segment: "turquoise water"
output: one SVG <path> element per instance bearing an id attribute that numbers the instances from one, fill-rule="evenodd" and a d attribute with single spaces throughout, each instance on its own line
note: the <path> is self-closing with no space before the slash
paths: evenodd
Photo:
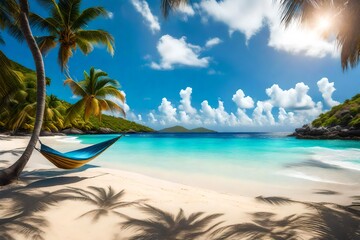
<path id="1" fill-rule="evenodd" d="M 360 141 L 322 140 L 299 140 L 281 133 L 218 133 L 216 134 L 144 134 L 126 135 L 94 161 L 94 164 L 136 172 L 143 174 L 187 184 L 199 185 L 203 186 L 207 184 L 228 191 L 243 187 L 244 182 L 258 184 L 264 187 L 270 184 L 279 188 L 292 186 L 300 186 L 304 189 L 317 187 L 358 188 L 360 184 Z M 111 135 L 82 135 L 75 138 L 85 144 L 92 144 L 114 137 Z"/>

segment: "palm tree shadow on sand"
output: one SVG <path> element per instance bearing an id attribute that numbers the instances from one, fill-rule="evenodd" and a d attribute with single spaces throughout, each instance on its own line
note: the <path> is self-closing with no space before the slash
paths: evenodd
<path id="1" fill-rule="evenodd" d="M 262 202 L 274 205 L 281 205 L 295 203 L 301 204 L 314 211 L 299 215 L 292 224 L 297 230 L 312 234 L 311 235 L 316 239 L 338 239 L 347 240 L 360 239 L 360 211 L 354 207 L 354 204 L 348 206 L 344 206 L 332 203 L 319 203 L 295 201 L 287 198 L 277 197 L 264 197 L 260 196 L 255 199 Z M 353 199 L 357 199 L 356 195 Z"/>
<path id="2" fill-rule="evenodd" d="M 19 188 L 8 189 L 0 192 L 0 240 L 10 240 L 15 239 L 14 234 L 22 235 L 27 239 L 37 239 L 41 240 L 44 239 L 45 230 L 49 225 L 45 218 L 41 217 L 41 213 L 49 209 L 49 207 L 67 198 L 59 191 L 52 192 L 34 191 L 34 189 L 30 189 L 18 187 Z"/>
<path id="3" fill-rule="evenodd" d="M 206 215 L 202 212 L 193 213 L 187 217 L 182 209 L 175 215 L 147 204 L 140 207 L 140 209 L 150 217 L 144 220 L 129 217 L 126 221 L 120 224 L 123 229 L 136 229 L 137 234 L 129 238 L 129 240 L 191 240 L 202 239 L 202 237 L 206 236 L 223 222 L 218 222 L 214 223 L 214 220 L 221 216 L 223 214 L 216 214 Z"/>
<path id="4" fill-rule="evenodd" d="M 124 201 L 125 190 L 122 190 L 116 193 L 110 185 L 106 188 L 92 186 L 87 187 L 90 190 L 85 190 L 83 189 L 70 187 L 61 191 L 70 195 L 67 196 L 69 200 L 80 201 L 88 203 L 96 207 L 94 209 L 89 211 L 78 217 L 81 218 L 87 216 L 91 216 L 92 222 L 96 222 L 102 217 L 106 216 L 110 214 L 114 214 L 120 217 L 127 217 L 126 215 L 118 211 L 118 209 L 140 204 L 142 202 L 146 199 L 142 199 L 133 201 Z"/>
<path id="5" fill-rule="evenodd" d="M 254 213 L 250 213 L 252 222 L 246 223 L 235 224 L 227 226 L 220 228 L 213 233 L 213 239 L 220 240 L 225 240 L 232 239 L 230 240 L 241 239 L 249 239 L 253 240 L 258 239 L 268 239 L 287 240 L 291 240 L 298 239 L 297 227 L 295 223 L 299 220 L 299 217 L 295 215 L 290 215 L 281 219 L 277 220 L 276 218 L 276 214 L 268 212 L 258 212 Z"/>

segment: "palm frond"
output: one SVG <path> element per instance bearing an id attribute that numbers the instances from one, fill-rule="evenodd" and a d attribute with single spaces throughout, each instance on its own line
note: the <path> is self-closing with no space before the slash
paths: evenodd
<path id="1" fill-rule="evenodd" d="M 126 113 L 123 108 L 118 105 L 110 100 L 105 100 L 109 108 L 109 110 L 113 111 L 114 112 L 119 112 L 125 117 L 126 117 Z"/>
<path id="2" fill-rule="evenodd" d="M 112 55 L 114 55 L 114 43 L 115 45 L 114 39 L 112 35 L 106 31 L 102 30 L 80 30 L 75 33 L 77 37 L 82 39 L 83 41 L 87 41 L 93 44 L 102 44 L 106 46 L 107 47 L 107 51 Z"/>
<path id="3" fill-rule="evenodd" d="M 87 55 L 92 52 L 94 48 L 92 44 L 87 41 L 84 41 L 84 40 L 80 38 L 76 38 L 76 43 L 77 45 L 80 49 L 83 54 Z"/>
<path id="4" fill-rule="evenodd" d="M 68 65 L 67 65 L 69 60 L 72 56 L 73 54 L 71 46 L 66 45 L 64 44 L 60 44 L 60 46 L 58 56 L 58 64 L 60 65 L 61 69 L 61 71 L 68 70 Z"/>
<path id="5" fill-rule="evenodd" d="M 52 34 L 56 34 L 59 33 L 59 30 L 58 30 L 61 25 L 61 22 L 56 21 L 56 19 L 54 18 L 48 17 L 50 18 L 44 18 L 34 13 L 30 13 L 29 16 L 29 20 L 31 25 L 36 29 L 38 29 L 42 31 L 47 31 Z"/>
<path id="6" fill-rule="evenodd" d="M 38 37 L 37 36 L 36 41 L 40 50 L 42 54 L 46 55 L 52 48 L 56 47 L 57 43 L 55 40 L 57 38 L 53 36 L 44 36 L 42 37 Z"/>
<path id="7" fill-rule="evenodd" d="M 95 19 L 100 16 L 108 16 L 109 13 L 102 7 L 90 7 L 92 8 L 88 8 L 81 12 L 81 13 L 73 23 L 72 22 L 71 29 L 76 30 L 80 29 L 87 26 L 87 25 L 90 21 Z"/>
<path id="8" fill-rule="evenodd" d="M 84 97 L 88 95 L 87 93 L 81 85 L 77 82 L 69 78 L 70 79 L 68 79 L 64 81 L 64 85 L 69 85 L 69 86 L 71 89 L 74 95 L 75 95 L 79 96 Z"/>
<path id="9" fill-rule="evenodd" d="M 65 124 L 66 126 L 69 122 L 70 123 L 80 116 L 84 109 L 86 99 L 82 99 L 77 102 L 69 107 L 66 114 L 65 119 Z"/>
<path id="10" fill-rule="evenodd" d="M 189 1 L 187 0 L 162 0 L 161 3 L 161 10 L 164 17 L 167 18 L 170 12 L 175 9 L 179 7 L 182 4 L 188 4 Z"/>

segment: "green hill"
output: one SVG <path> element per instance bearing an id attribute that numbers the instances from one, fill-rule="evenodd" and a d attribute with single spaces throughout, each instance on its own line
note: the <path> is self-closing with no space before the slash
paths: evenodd
<path id="1" fill-rule="evenodd" d="M 216 131 L 201 127 L 197 128 L 195 128 L 189 131 L 196 133 L 216 133 Z"/>
<path id="2" fill-rule="evenodd" d="M 201 127 L 197 128 L 191 129 L 190 130 L 184 127 L 180 126 L 175 126 L 167 128 L 166 128 L 159 131 L 159 132 L 166 133 L 208 133 L 215 132 L 215 131 Z"/>
<path id="3" fill-rule="evenodd" d="M 356 94 L 353 98 L 347 100 L 343 103 L 334 107 L 329 111 L 320 115 L 319 117 L 312 122 L 312 126 L 317 127 L 331 127 L 335 126 L 348 127 L 360 128 L 360 94 Z"/>
<path id="4" fill-rule="evenodd" d="M 36 103 L 36 72 L 20 64 L 9 59 L 13 70 L 17 72 L 23 82 L 23 86 L 19 89 L 15 89 L 15 94 L 11 97 L 11 101 L 3 102 L 3 106 L 0 109 L 0 131 L 5 132 L 9 131 L 16 132 L 31 132 L 33 128 L 34 122 L 35 111 L 20 111 L 23 109 L 32 109 L 31 106 Z M 140 132 L 153 132 L 154 130 L 150 128 L 122 118 L 119 118 L 106 115 L 102 115 L 102 121 L 100 122 L 98 118 L 93 117 L 87 122 L 80 118 L 70 124 L 65 125 L 64 123 L 66 111 L 72 104 L 57 98 L 56 106 L 52 106 L 52 110 L 56 109 L 58 113 L 53 119 L 46 119 L 46 115 L 45 115 L 43 127 L 43 131 L 61 132 L 63 129 L 72 128 L 77 128 L 85 132 L 88 131 L 96 132 L 101 128 L 106 129 L 110 129 L 115 132 L 125 132 L 129 131 Z M 48 86 L 51 82 L 49 78 L 45 78 Z M 21 116 L 22 122 L 17 121 Z M 14 125 L 18 122 L 21 122 L 16 126 Z M 21 103 L 22 108 L 18 107 Z"/>
<path id="5" fill-rule="evenodd" d="M 99 127 L 105 128 L 109 128 L 116 132 L 125 132 L 131 130 L 135 131 L 136 132 L 154 132 L 154 130 L 146 126 L 121 118 L 105 115 L 103 113 L 101 121 L 101 123 L 98 118 L 92 117 L 90 119 L 90 123 L 94 126 L 95 130 L 101 128 Z"/>

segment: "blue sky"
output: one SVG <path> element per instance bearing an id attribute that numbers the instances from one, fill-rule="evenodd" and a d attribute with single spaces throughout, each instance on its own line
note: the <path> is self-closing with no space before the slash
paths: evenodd
<path id="1" fill-rule="evenodd" d="M 338 51 L 334 39 L 323 39 L 318 36 L 321 29 L 304 30 L 295 25 L 284 31 L 279 23 L 278 9 L 272 0 L 199 0 L 173 14 L 166 20 L 160 15 L 160 1 L 140 0 L 102 0 L 95 2 L 111 12 L 111 18 L 100 18 L 89 24 L 89 29 L 105 29 L 115 37 L 115 55 L 111 57 L 102 46 L 96 46 L 93 52 L 86 57 L 78 50 L 70 60 L 70 74 L 75 79 L 81 80 L 83 71 L 93 66 L 108 72 L 109 76 L 119 81 L 127 97 L 126 107 L 129 119 L 160 129 L 167 126 L 180 125 L 191 127 L 203 126 L 222 131 L 287 131 L 312 120 L 320 113 L 358 93 L 360 88 L 360 72 L 358 68 L 342 72 Z M 45 57 L 46 74 L 53 80 L 47 91 L 71 102 L 76 101 L 68 87 L 63 86 L 64 77 L 57 63 L 57 48 Z M 28 67 L 33 68 L 33 62 L 26 45 L 18 43 L 5 35 L 7 44 L 0 47 L 8 57 Z M 31 10 L 46 16 L 46 11 L 31 1 Z M 84 1 L 83 7 L 91 6 L 94 1 Z"/>

